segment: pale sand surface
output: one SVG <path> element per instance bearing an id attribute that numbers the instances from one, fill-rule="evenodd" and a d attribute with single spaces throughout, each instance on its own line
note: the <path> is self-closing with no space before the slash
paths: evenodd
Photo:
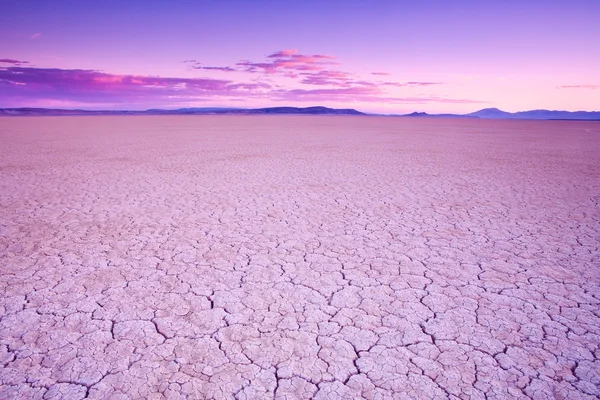
<path id="1" fill-rule="evenodd" d="M 600 123 L 358 117 L 253 116 L 0 118 L 0 398 L 98 398 L 378 399 L 592 399 L 600 395 Z"/>

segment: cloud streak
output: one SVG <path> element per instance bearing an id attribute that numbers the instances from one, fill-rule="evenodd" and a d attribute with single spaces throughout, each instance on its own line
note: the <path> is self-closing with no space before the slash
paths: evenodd
<path id="1" fill-rule="evenodd" d="M 414 82 L 381 82 L 380 84 L 388 86 L 403 87 L 425 87 L 427 86 L 442 85 L 446 83 L 442 82 L 418 82 L 412 81 Z"/>
<path id="2" fill-rule="evenodd" d="M 401 82 L 391 82 L 360 80 L 353 74 L 336 68 L 339 64 L 332 55 L 315 54 L 311 55 L 300 54 L 296 49 L 287 49 L 274 52 L 268 55 L 264 61 L 241 60 L 232 66 L 206 66 L 194 59 L 183 61 L 191 65 L 191 68 L 198 70 L 226 72 L 231 72 L 235 71 L 268 75 L 277 75 L 297 79 L 298 84 L 317 86 L 330 86 L 334 88 L 371 87 L 377 86 L 382 87 L 388 86 L 393 87 L 423 87 L 445 84 L 441 82 L 421 82 L 417 81 Z M 381 76 L 388 76 L 391 74 L 384 72 L 371 72 L 370 75 Z"/>
<path id="3" fill-rule="evenodd" d="M 0 59 L 0 63 L 5 64 L 18 65 L 22 65 L 29 64 L 29 62 L 28 61 L 24 61 L 12 59 Z"/>
<path id="4" fill-rule="evenodd" d="M 251 103 L 275 101 L 332 103 L 341 104 L 348 102 L 383 103 L 479 103 L 475 100 L 455 99 L 426 95 L 407 97 L 390 95 L 388 88 L 432 87 L 444 82 L 413 81 L 401 82 L 387 82 L 361 79 L 354 74 L 335 68 L 339 64 L 333 56 L 319 54 L 307 55 L 289 49 L 272 52 L 261 62 L 241 61 L 232 66 L 215 66 L 205 65 L 194 59 L 182 61 L 194 70 L 212 73 L 237 73 L 229 76 L 237 79 L 163 77 L 113 74 L 95 70 L 48 68 L 38 68 L 26 66 L 29 62 L 6 58 L 0 60 L 6 67 L 0 67 L 0 89 L 7 99 L 26 105 L 30 103 L 38 104 L 44 100 L 83 104 L 114 104 L 164 106 L 212 100 L 214 102 L 243 101 Z M 249 81 L 239 80 L 247 72 L 253 77 Z M 369 73 L 375 75 L 384 75 L 387 73 Z M 273 79 L 273 74 L 283 79 Z"/>
<path id="5" fill-rule="evenodd" d="M 37 98 L 59 100 L 70 100 L 76 102 L 90 103 L 111 101 L 116 102 L 174 102 L 222 96 L 249 96 L 258 94 L 271 87 L 266 83 L 235 83 L 229 80 L 200 78 L 181 78 L 126 75 L 116 75 L 93 70 L 74 70 L 51 68 L 8 67 L 0 69 L 0 89 L 8 95 L 21 98 Z"/>
<path id="6" fill-rule="evenodd" d="M 226 66 L 227 67 L 209 66 L 194 66 L 193 69 L 202 70 L 216 71 L 227 72 L 231 72 L 236 71 L 234 68 Z"/>
<path id="7" fill-rule="evenodd" d="M 597 85 L 586 84 L 582 85 L 565 85 L 557 87 L 560 89 L 588 89 L 595 90 L 600 88 L 600 85 Z"/>
<path id="8" fill-rule="evenodd" d="M 273 53 L 267 56 L 268 61 L 262 62 L 254 62 L 247 60 L 237 62 L 235 66 L 246 72 L 260 72 L 268 74 L 283 73 L 287 76 L 294 76 L 294 72 L 311 71 L 321 71 L 332 65 L 337 65 L 338 63 L 334 61 L 334 57 L 329 55 L 323 55 L 319 54 L 313 55 L 308 55 L 298 54 L 297 50 L 281 50 Z"/>
<path id="9" fill-rule="evenodd" d="M 307 73 L 302 73 L 300 83 L 304 84 L 315 85 L 326 85 L 346 87 L 351 86 L 355 82 L 351 74 L 342 71 L 330 70 L 322 70 L 322 71 Z"/>
<path id="10" fill-rule="evenodd" d="M 238 71 L 241 72 L 272 74 L 280 74 L 290 77 L 297 77 L 297 72 L 308 71 L 321 71 L 332 65 L 337 65 L 333 56 L 317 54 L 313 55 L 308 55 L 298 54 L 298 50 L 293 49 L 277 51 L 268 55 L 264 61 L 258 61 L 242 60 L 231 66 L 205 66 L 200 62 L 194 59 L 186 60 L 182 63 L 190 64 L 192 69 L 228 72 Z"/>

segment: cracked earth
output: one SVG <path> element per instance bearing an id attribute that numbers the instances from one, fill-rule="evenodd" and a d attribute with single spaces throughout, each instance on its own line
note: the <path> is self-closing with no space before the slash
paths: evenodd
<path id="1" fill-rule="evenodd" d="M 600 397 L 600 124 L 581 122 L 493 121 L 367 117 L 185 116 L 177 117 L 0 118 L 0 398 L 55 399 L 205 399 L 594 399 Z"/>

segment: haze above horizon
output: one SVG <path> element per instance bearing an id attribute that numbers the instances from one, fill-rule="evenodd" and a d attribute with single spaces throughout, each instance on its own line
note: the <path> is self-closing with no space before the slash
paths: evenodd
<path id="1" fill-rule="evenodd" d="M 218 2 L 104 1 L 65 1 L 58 3 L 5 1 L 0 19 L 0 108 L 22 107 L 110 109 L 180 108 L 185 107 L 232 107 L 249 108 L 287 106 L 306 107 L 317 103 L 332 108 L 353 108 L 367 112 L 391 114 L 417 111 L 462 114 L 493 106 L 511 112 L 537 109 L 597 111 L 600 105 L 600 2 L 588 0 L 559 1 L 487 2 L 464 0 L 453 2 L 434 1 L 407 3 L 396 1 L 328 1 L 251 2 L 230 0 Z"/>

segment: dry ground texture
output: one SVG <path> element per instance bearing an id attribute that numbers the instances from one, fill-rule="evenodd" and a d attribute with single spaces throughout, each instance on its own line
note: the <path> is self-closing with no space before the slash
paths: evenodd
<path id="1" fill-rule="evenodd" d="M 177 117 L 53 117 L 0 119 L 0 398 L 55 399 L 203 398 L 226 399 L 592 399 L 600 396 L 600 123 L 359 117 L 256 116 L 186 116 Z"/>

